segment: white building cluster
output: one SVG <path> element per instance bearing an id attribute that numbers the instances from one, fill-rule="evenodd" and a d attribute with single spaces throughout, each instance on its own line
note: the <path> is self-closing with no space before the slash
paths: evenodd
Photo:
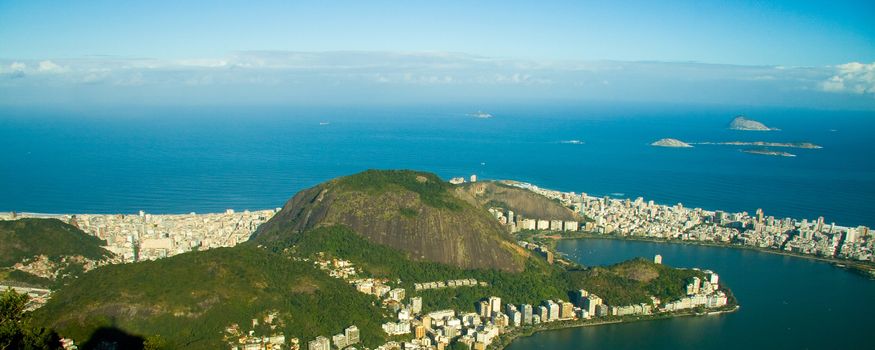
<path id="1" fill-rule="evenodd" d="M 752 215 L 747 212 L 710 211 L 699 208 L 687 208 L 681 203 L 671 206 L 657 204 L 639 197 L 634 200 L 589 196 L 585 193 L 565 192 L 543 189 L 531 184 L 513 181 L 502 181 L 505 184 L 529 190 L 556 200 L 578 212 L 588 220 L 575 228 L 576 223 L 542 219 L 523 219 L 509 211 L 505 213 L 494 209 L 493 215 L 500 221 L 512 225 L 512 230 L 582 231 L 600 234 L 728 244 L 733 244 L 827 257 L 875 262 L 875 233 L 866 226 L 850 227 L 839 226 L 834 223 L 827 224 L 822 216 L 815 220 L 767 217 L 760 208 Z"/>

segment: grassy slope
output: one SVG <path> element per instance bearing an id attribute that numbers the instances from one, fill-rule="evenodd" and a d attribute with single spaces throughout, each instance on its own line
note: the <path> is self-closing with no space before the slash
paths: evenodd
<path id="1" fill-rule="evenodd" d="M 55 219 L 40 219 L 27 218 L 11 221 L 0 221 L 0 267 L 6 267 L 11 266 L 25 258 L 30 258 L 37 255 L 46 255 L 51 259 L 56 260 L 62 256 L 82 255 L 87 258 L 97 260 L 111 255 L 111 253 L 100 247 L 106 242 L 95 237 L 91 236 L 72 226 Z"/>
<path id="2" fill-rule="evenodd" d="M 402 189 L 419 194 L 419 199 L 424 203 L 434 208 L 441 209 L 448 209 L 456 211 L 464 209 L 464 202 L 452 196 L 451 192 L 452 186 L 431 173 L 419 172 L 408 170 L 369 170 L 337 179 L 338 189 L 350 191 L 362 191 L 372 194 L 380 194 L 395 191 Z"/>
<path id="3" fill-rule="evenodd" d="M 188 253 L 157 261 L 104 267 L 88 273 L 56 294 L 48 304 L 36 312 L 36 319 L 53 327 L 63 335 L 83 342 L 97 329 L 104 326 L 114 326 L 133 334 L 145 336 L 159 334 L 170 342 L 171 348 L 212 349 L 225 347 L 221 341 L 221 331 L 231 323 L 237 323 L 247 330 L 252 318 L 262 316 L 267 310 L 278 310 L 285 325 L 283 329 L 287 337 L 299 337 L 303 342 L 321 335 L 329 336 L 352 324 L 359 326 L 364 344 L 375 345 L 385 340 L 379 326 L 381 311 L 373 305 L 376 299 L 356 292 L 352 286 L 328 276 L 308 263 L 296 262 L 252 245 L 246 245 L 233 248 L 220 248 L 202 252 Z"/>

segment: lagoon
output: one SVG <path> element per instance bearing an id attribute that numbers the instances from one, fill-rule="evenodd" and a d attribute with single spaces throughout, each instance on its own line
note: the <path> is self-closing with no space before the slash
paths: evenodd
<path id="1" fill-rule="evenodd" d="M 650 257 L 660 253 L 665 264 L 680 267 L 698 267 L 711 269 L 719 273 L 721 282 L 733 290 L 741 306 L 738 312 L 720 315 L 689 317 L 549 331 L 518 339 L 509 346 L 508 350 L 539 349 L 762 349 L 852 349 L 873 348 L 875 341 L 872 330 L 872 316 L 875 311 L 875 281 L 866 277 L 824 262 L 752 250 L 679 244 L 603 239 L 582 239 L 560 241 L 556 249 L 584 265 L 608 265 L 635 257 Z"/>

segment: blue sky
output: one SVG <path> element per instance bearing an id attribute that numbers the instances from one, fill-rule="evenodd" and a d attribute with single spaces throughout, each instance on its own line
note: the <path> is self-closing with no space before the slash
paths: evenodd
<path id="1" fill-rule="evenodd" d="M 270 90 L 262 84 L 269 75 L 275 87 L 294 90 L 289 86 L 305 81 L 328 96 L 336 84 L 354 94 L 357 87 L 368 91 L 365 76 L 388 91 L 399 78 L 418 76 L 418 84 L 432 87 L 419 90 L 420 97 L 449 94 L 437 85 L 460 85 L 476 91 L 475 82 L 519 84 L 524 76 L 529 89 L 494 89 L 493 100 L 514 95 L 607 99 L 623 96 L 640 100 L 682 101 L 681 92 L 672 97 L 654 86 L 671 86 L 678 91 L 695 91 L 712 83 L 714 96 L 696 99 L 690 102 L 713 102 L 721 93 L 773 105 L 795 100 L 824 107 L 875 108 L 875 1 L 826 2 L 786 1 L 617 1 L 608 3 L 584 1 L 311 1 L 148 1 L 0 1 L 0 95 L 0 104 L 36 101 L 64 103 L 75 96 L 86 101 L 112 98 L 95 85 L 125 86 L 129 93 L 115 92 L 119 101 L 129 101 L 133 95 L 158 101 L 155 91 L 168 90 L 190 93 L 192 84 L 211 91 L 196 91 L 202 104 L 245 89 Z M 598 89 L 569 93 L 569 86 L 620 84 L 639 95 L 599 93 Z M 598 74 L 581 74 L 580 66 L 602 68 Z M 259 65 L 257 56 L 271 57 L 272 65 Z M 304 68 L 297 53 L 312 53 Z M 767 95 L 744 97 L 745 89 Z M 422 55 L 432 55 L 430 66 L 426 67 Z M 282 57 L 298 62 L 277 62 Z M 248 76 L 240 69 L 253 69 Z M 345 68 L 357 67 L 354 74 Z M 352 51 L 360 54 L 337 55 Z"/>

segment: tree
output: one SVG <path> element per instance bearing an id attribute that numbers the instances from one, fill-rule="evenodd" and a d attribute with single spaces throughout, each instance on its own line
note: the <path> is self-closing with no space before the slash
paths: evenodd
<path id="1" fill-rule="evenodd" d="M 10 288 L 0 295 L 0 350 L 23 349 L 60 349 L 59 336 L 53 331 L 43 328 L 31 327 L 30 323 L 29 314 L 25 311 L 29 297 L 25 294 L 19 294 Z"/>

